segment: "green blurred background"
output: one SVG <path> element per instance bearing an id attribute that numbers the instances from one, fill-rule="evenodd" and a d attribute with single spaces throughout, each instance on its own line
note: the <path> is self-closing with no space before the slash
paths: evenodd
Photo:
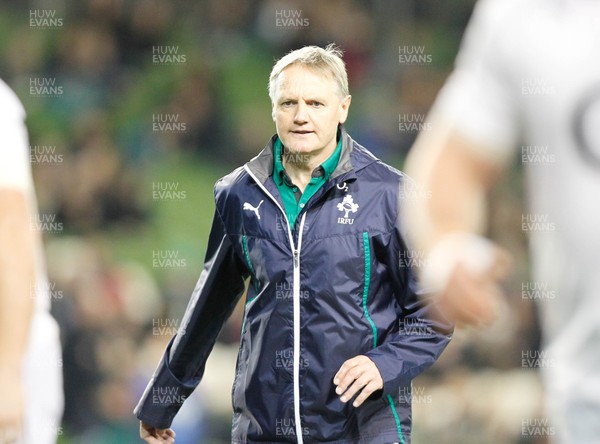
<path id="1" fill-rule="evenodd" d="M 136 443 L 137 425 L 131 413 L 164 347 L 176 329 L 200 271 L 213 210 L 213 182 L 258 153 L 274 132 L 266 81 L 275 59 L 302 45 L 336 43 L 344 50 L 353 100 L 347 125 L 348 133 L 388 163 L 400 168 L 418 132 L 399 123 L 423 119 L 450 69 L 475 0 L 445 2 L 408 0 L 198 0 L 59 0 L 19 2 L 0 0 L 0 75 L 18 94 L 26 108 L 39 210 L 63 224 L 44 233 L 53 298 L 53 311 L 62 328 L 66 405 L 60 443 Z M 518 224 L 521 211 L 520 165 L 516 165 L 496 191 L 491 210 L 491 234 L 516 255 L 516 270 L 510 283 L 511 310 L 500 329 L 479 333 L 459 333 L 439 364 L 414 384 L 421 397 L 414 400 L 414 443 L 542 443 L 521 434 L 521 418 L 539 414 L 541 393 L 536 369 L 522 369 L 520 352 L 538 347 L 538 333 L 532 306 L 519 298 L 519 285 L 527 276 L 524 238 Z M 221 334 L 204 381 L 175 423 L 179 443 L 228 443 L 231 410 L 229 398 L 241 315 L 237 311 Z M 398 54 L 422 51 L 425 62 L 404 63 Z"/>

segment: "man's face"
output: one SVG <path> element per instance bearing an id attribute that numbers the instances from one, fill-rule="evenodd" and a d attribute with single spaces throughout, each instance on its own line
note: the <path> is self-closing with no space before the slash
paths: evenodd
<path id="1" fill-rule="evenodd" d="M 341 97 L 337 83 L 333 78 L 317 70 L 308 69 L 300 65 L 290 65 L 282 71 L 277 80 L 272 111 L 272 115 L 276 125 L 277 133 L 283 144 L 289 152 L 316 155 L 323 153 L 333 152 L 336 145 L 337 125 L 345 122 L 350 104 L 351 96 Z"/>

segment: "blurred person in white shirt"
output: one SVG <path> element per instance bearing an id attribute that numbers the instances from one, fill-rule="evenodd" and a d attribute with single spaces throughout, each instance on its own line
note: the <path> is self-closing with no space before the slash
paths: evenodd
<path id="1" fill-rule="evenodd" d="M 62 380 L 62 362 L 58 326 L 50 314 L 50 292 L 45 270 L 40 232 L 35 229 L 36 200 L 32 181 L 27 132 L 24 122 L 25 112 L 16 95 L 0 79 L 0 443 L 47 444 L 54 443 L 61 432 L 60 423 L 63 407 Z"/>
<path id="2" fill-rule="evenodd" d="M 437 97 L 428 117 L 431 130 L 421 133 L 409 155 L 406 170 L 427 193 L 418 200 L 410 222 L 415 232 L 414 241 L 427 257 L 422 273 L 430 291 L 444 305 L 444 313 L 460 324 L 481 325 L 492 323 L 502 299 L 499 281 L 507 273 L 508 254 L 480 234 L 486 229 L 486 195 L 518 151 L 525 168 L 528 212 L 521 219 L 529 237 L 533 278 L 541 289 L 537 300 L 545 350 L 543 370 L 548 410 L 553 426 L 549 437 L 562 444 L 589 444 L 600 440 L 600 195 L 600 12 L 600 2 L 588 0 L 480 0 L 468 25 L 454 70 Z"/>

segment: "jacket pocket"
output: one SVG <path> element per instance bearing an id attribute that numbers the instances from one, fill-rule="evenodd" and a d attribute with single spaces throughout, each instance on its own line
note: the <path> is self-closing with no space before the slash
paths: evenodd
<path id="1" fill-rule="evenodd" d="M 259 292 L 260 287 L 260 283 L 256 275 L 255 268 L 254 268 L 251 260 L 250 251 L 248 245 L 248 240 L 247 235 L 242 235 L 242 247 L 245 261 L 249 271 L 251 280 L 250 284 L 254 291 L 252 295 L 248 294 L 247 303 L 251 301 Z"/>
<path id="2" fill-rule="evenodd" d="M 364 317 L 368 323 L 371 329 L 373 337 L 372 347 L 374 348 L 377 346 L 378 336 L 377 328 L 373 320 L 369 311 L 368 302 L 369 293 L 371 281 L 371 252 L 370 241 L 368 232 L 362 232 L 363 253 L 364 263 L 363 291 L 361 303 Z"/>

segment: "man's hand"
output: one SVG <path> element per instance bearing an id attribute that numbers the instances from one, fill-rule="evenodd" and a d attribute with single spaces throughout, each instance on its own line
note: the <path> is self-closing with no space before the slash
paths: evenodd
<path id="1" fill-rule="evenodd" d="M 456 232 L 445 235 L 428 251 L 424 266 L 420 270 L 420 281 L 434 302 L 434 316 L 442 320 L 446 319 L 458 325 L 474 326 L 479 327 L 493 324 L 498 314 L 500 306 L 503 302 L 501 283 L 511 269 L 512 259 L 509 253 L 488 239 L 471 233 Z"/>
<path id="2" fill-rule="evenodd" d="M 152 444 L 158 444 L 167 443 L 171 444 L 175 442 L 175 432 L 171 429 L 158 429 L 150 425 L 140 421 L 140 437 L 146 442 Z"/>
<path id="3" fill-rule="evenodd" d="M 341 396 L 341 401 L 346 403 L 359 392 L 361 392 L 354 401 L 353 406 L 358 407 L 374 392 L 383 388 L 383 380 L 378 369 L 373 361 L 364 355 L 360 355 L 344 362 L 335 376 L 333 382 L 337 386 L 336 393 Z"/>
<path id="4" fill-rule="evenodd" d="M 23 403 L 23 392 L 20 373 L 19 369 L 10 369 L 0 366 L 0 443 L 14 443 L 21 437 L 22 425 Z"/>
<path id="5" fill-rule="evenodd" d="M 511 259 L 506 251 L 497 249 L 493 264 L 487 271 L 475 271 L 459 263 L 455 266 L 445 287 L 440 293 L 434 296 L 437 302 L 436 307 L 439 314 L 460 326 L 474 326 L 478 327 L 487 326 L 493 323 L 498 315 L 499 307 L 503 302 L 503 293 L 499 282 L 506 277 L 510 269 Z"/>

